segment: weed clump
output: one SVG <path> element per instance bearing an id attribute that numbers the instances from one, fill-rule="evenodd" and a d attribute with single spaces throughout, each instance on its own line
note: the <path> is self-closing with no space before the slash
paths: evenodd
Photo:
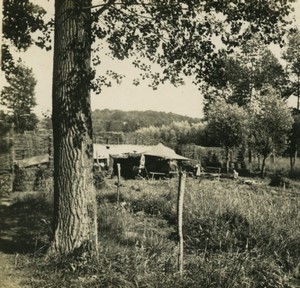
<path id="1" fill-rule="evenodd" d="M 218 215 L 211 215 L 204 218 L 196 217 L 185 219 L 183 228 L 184 230 L 186 251 L 191 254 L 198 254 L 207 251 L 208 253 L 227 252 L 241 252 L 252 248 L 255 244 L 255 240 L 251 233 L 251 228 L 250 224 L 246 218 L 238 212 L 233 210 L 228 210 Z M 176 240 L 175 234 L 173 234 L 172 239 Z"/>
<path id="2" fill-rule="evenodd" d="M 289 188 L 290 188 L 291 184 L 289 180 L 286 176 L 284 172 L 280 171 L 276 171 L 271 177 L 271 181 L 270 181 L 269 185 L 274 187 Z"/>

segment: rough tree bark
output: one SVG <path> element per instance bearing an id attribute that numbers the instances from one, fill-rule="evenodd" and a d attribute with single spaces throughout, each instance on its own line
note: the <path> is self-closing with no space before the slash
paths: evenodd
<path id="1" fill-rule="evenodd" d="M 88 252 L 92 255 L 97 255 L 97 218 L 96 197 L 93 185 L 93 155 L 92 128 L 89 85 L 91 77 L 90 67 L 91 53 L 91 11 L 85 7 L 91 7 L 91 0 L 55 0 L 55 31 L 54 54 L 53 83 L 53 121 L 54 155 L 54 226 L 55 232 L 53 242 L 49 252 L 62 255 L 67 255 L 77 251 Z"/>

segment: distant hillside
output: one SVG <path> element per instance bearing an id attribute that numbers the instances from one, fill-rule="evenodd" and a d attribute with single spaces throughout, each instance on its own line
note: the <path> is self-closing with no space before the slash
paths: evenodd
<path id="1" fill-rule="evenodd" d="M 181 115 L 173 113 L 159 112 L 147 110 L 148 111 L 131 111 L 111 110 L 107 109 L 101 110 L 98 109 L 92 112 L 93 123 L 94 131 L 96 132 L 100 131 L 113 132 L 133 132 L 140 128 L 145 127 L 153 126 L 160 127 L 163 125 L 169 125 L 173 122 L 177 122 L 186 121 L 190 123 L 195 123 L 201 120 L 198 118 L 194 118 Z"/>

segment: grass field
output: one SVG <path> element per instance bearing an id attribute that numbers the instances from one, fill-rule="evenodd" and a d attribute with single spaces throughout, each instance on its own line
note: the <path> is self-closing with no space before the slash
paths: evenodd
<path id="1" fill-rule="evenodd" d="M 19 217 L 19 230 L 14 237 L 16 247 L 22 244 L 27 250 L 19 251 L 15 266 L 28 272 L 28 280 L 26 284 L 30 287 L 250 287 L 300 287 L 300 254 L 300 183 L 292 181 L 289 189 L 274 188 L 269 186 L 267 180 L 257 180 L 250 186 L 230 179 L 210 180 L 197 180 L 187 177 L 184 208 L 184 274 L 181 278 L 177 270 L 176 206 L 178 179 L 146 181 L 141 180 L 123 181 L 120 188 L 122 207 L 117 206 L 115 179 L 107 180 L 104 188 L 97 192 L 100 257 L 98 262 L 76 256 L 60 259 L 45 259 L 44 252 L 49 244 L 51 233 L 51 222 L 52 211 L 50 202 L 51 196 L 44 193 L 24 194 L 15 200 L 15 204 L 2 211 L 2 218 L 6 215 Z"/>
<path id="2" fill-rule="evenodd" d="M 266 170 L 267 176 L 271 176 L 275 173 L 279 172 L 285 176 L 290 178 L 292 179 L 296 179 L 300 180 L 300 164 L 299 157 L 297 160 L 294 167 L 293 171 L 291 171 L 290 164 L 290 159 L 287 157 L 276 157 L 276 159 L 271 158 L 273 157 L 268 157 L 266 161 Z M 252 164 L 253 170 L 258 171 L 256 172 L 260 171 L 260 167 L 261 163 L 259 162 L 257 157 L 254 157 Z"/>

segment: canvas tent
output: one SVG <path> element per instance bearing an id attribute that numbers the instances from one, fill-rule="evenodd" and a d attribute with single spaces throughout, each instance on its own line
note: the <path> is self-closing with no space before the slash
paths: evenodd
<path id="1" fill-rule="evenodd" d="M 159 143 L 159 144 L 143 154 L 145 164 L 145 168 L 148 173 L 154 178 L 154 176 L 162 177 L 166 176 L 168 177 L 174 175 L 178 170 L 178 162 L 180 166 L 182 161 L 190 160 L 189 159 L 178 154 L 170 148 L 163 145 L 163 144 Z"/>
<path id="2" fill-rule="evenodd" d="M 147 176 L 147 172 L 156 172 L 167 176 L 172 171 L 177 171 L 177 163 L 189 159 L 175 153 L 176 152 L 160 143 L 156 146 L 134 145 L 108 145 L 94 144 L 94 159 L 97 161 L 106 159 L 108 165 L 114 170 L 114 174 L 116 174 L 116 165 L 117 163 L 121 164 L 121 175 L 126 178 L 134 178 L 138 172 L 142 171 L 143 176 Z"/>
<path id="3" fill-rule="evenodd" d="M 117 164 L 121 164 L 121 176 L 125 178 L 134 178 L 136 174 L 135 170 L 140 166 L 140 160 L 143 153 L 153 148 L 153 146 L 139 145 L 124 144 L 118 145 L 112 145 L 94 144 L 94 161 L 97 163 L 104 163 L 107 170 L 112 170 L 112 174 L 117 175 Z"/>
<path id="4" fill-rule="evenodd" d="M 94 151 L 94 159 L 109 159 L 110 157 L 119 158 L 126 158 L 130 155 L 140 155 L 146 151 L 153 148 L 153 146 L 139 145 L 122 144 L 120 145 L 111 145 L 95 144 L 93 145 Z"/>
<path id="5" fill-rule="evenodd" d="M 159 143 L 159 144 L 155 146 L 155 147 L 144 153 L 145 156 L 149 156 L 161 158 L 171 160 L 189 160 L 189 159 L 180 155 L 176 154 L 176 152 L 170 148 L 163 145 L 164 144 Z"/>

